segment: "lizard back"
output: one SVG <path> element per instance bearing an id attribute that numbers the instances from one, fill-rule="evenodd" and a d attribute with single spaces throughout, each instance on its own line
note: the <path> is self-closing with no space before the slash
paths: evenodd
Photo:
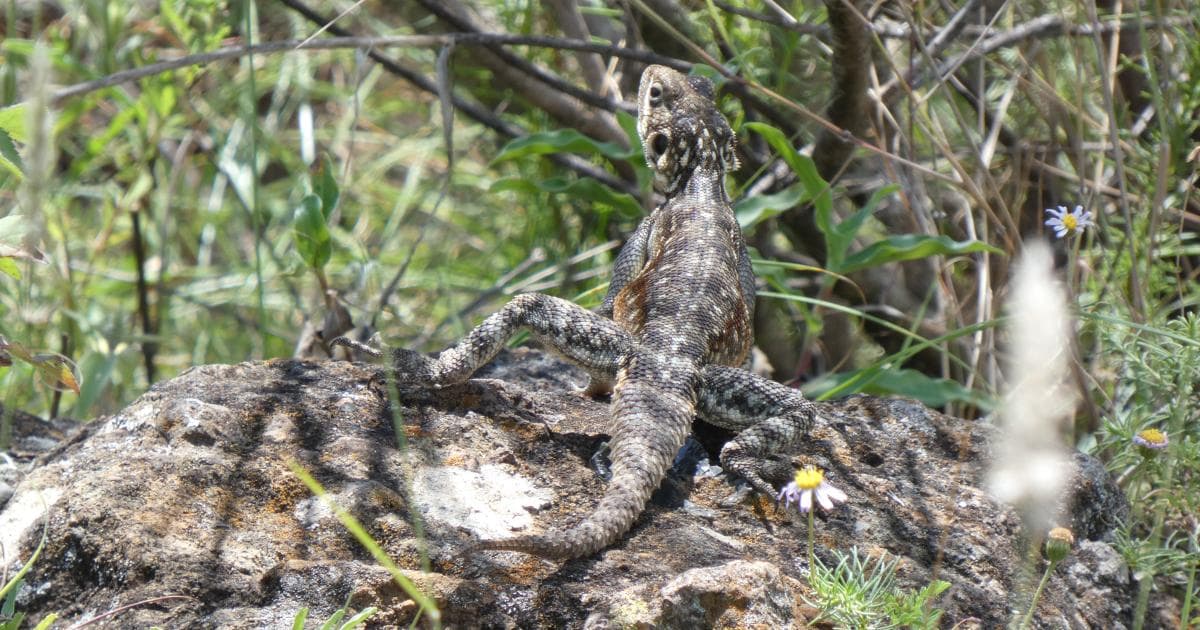
<path id="1" fill-rule="evenodd" d="M 650 65 L 644 73 L 639 92 L 638 128 L 646 161 L 655 170 L 655 188 L 667 198 L 651 215 L 644 265 L 614 299 L 614 319 L 651 347 L 707 363 L 735 366 L 743 364 L 752 343 L 753 275 L 749 270 L 744 241 L 726 193 L 724 179 L 727 169 L 736 168 L 735 135 L 714 104 L 712 83 L 700 77 L 688 77 L 666 67 Z M 671 350 L 673 340 L 686 342 L 684 347 Z"/>

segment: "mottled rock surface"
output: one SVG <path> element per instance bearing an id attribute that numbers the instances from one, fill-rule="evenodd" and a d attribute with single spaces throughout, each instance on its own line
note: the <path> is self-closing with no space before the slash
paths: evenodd
<path id="1" fill-rule="evenodd" d="M 463 553 L 471 539 L 563 525 L 595 505 L 606 484 L 589 463 L 606 438 L 608 405 L 573 393 L 586 376 L 540 352 L 509 352 L 467 384 L 442 389 L 401 391 L 399 404 L 390 407 L 376 369 L 344 363 L 271 362 L 198 367 L 156 386 L 116 416 L 96 420 L 38 459 L 0 512 L 0 541 L 12 569 L 14 550 L 27 559 L 47 523 L 47 543 L 17 604 L 33 618 L 56 611 L 72 622 L 138 601 L 169 595 L 191 596 L 133 608 L 113 618 L 111 627 L 288 628 L 301 605 L 311 607 L 310 621 L 344 605 L 381 607 L 373 626 L 408 624 L 417 608 L 288 468 L 291 460 L 308 469 L 366 528 L 408 575 L 441 606 L 444 622 L 451 627 L 802 627 L 816 614 L 807 585 L 804 518 L 775 509 L 770 500 L 740 496 L 736 482 L 712 467 L 672 474 L 624 541 L 592 557 L 559 564 L 506 552 Z M 999 628 L 1026 605 L 1032 575 L 1024 567 L 1021 520 L 981 489 L 992 426 L 951 418 L 911 402 L 860 397 L 823 406 L 824 418 L 789 460 L 824 467 L 829 480 L 849 494 L 849 503 L 818 519 L 817 554 L 830 561 L 832 548 L 899 560 L 898 583 L 913 590 L 937 577 L 953 584 L 935 603 L 945 611 L 942 626 Z M 1073 500 L 1081 544 L 1056 572 L 1037 611 L 1038 628 L 1121 628 L 1128 623 L 1133 595 L 1127 568 L 1106 540 L 1127 506 L 1106 473 L 1080 456 Z M 700 439 L 711 448 L 720 441 L 706 429 Z"/>

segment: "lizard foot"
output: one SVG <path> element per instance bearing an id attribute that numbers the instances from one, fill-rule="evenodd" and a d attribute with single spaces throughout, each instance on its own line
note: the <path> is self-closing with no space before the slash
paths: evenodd
<path id="1" fill-rule="evenodd" d="M 378 359 L 389 353 L 391 360 L 391 372 L 397 383 L 406 385 L 410 384 L 429 383 L 436 385 L 444 384 L 435 379 L 433 361 L 424 354 L 403 348 L 389 348 L 384 345 L 382 350 L 370 344 L 357 341 L 344 336 L 333 339 L 330 344 L 334 346 L 343 346 L 374 359 Z"/>
<path id="2" fill-rule="evenodd" d="M 429 383 L 435 385 L 441 385 L 446 384 L 435 378 L 432 360 L 425 354 L 402 348 L 395 348 L 390 351 L 392 373 L 397 382 L 403 384 Z"/>
<path id="3" fill-rule="evenodd" d="M 729 453 L 728 444 L 721 454 L 721 461 L 726 468 L 746 480 L 755 491 L 773 499 L 777 496 L 777 491 L 766 479 L 786 478 L 791 469 L 790 465 L 775 461 L 762 459 L 734 451 Z"/>
<path id="4" fill-rule="evenodd" d="M 349 348 L 354 351 L 359 352 L 374 358 L 382 357 L 381 351 L 366 343 L 360 342 L 345 336 L 339 336 L 329 342 L 331 346 L 341 346 Z"/>

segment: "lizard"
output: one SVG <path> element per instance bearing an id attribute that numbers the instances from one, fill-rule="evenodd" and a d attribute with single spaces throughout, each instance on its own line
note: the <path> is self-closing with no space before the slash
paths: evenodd
<path id="1" fill-rule="evenodd" d="M 566 300 L 538 293 L 520 294 L 436 358 L 403 348 L 391 349 L 390 368 L 399 384 L 443 386 L 463 382 L 498 353 L 512 336 L 524 329 L 545 346 L 584 368 L 591 377 L 590 392 L 612 387 L 610 446 L 611 480 L 596 507 L 575 526 L 546 533 L 478 541 L 477 548 L 518 551 L 558 560 L 587 556 L 616 542 L 631 528 L 687 438 L 695 417 L 739 433 L 722 448 L 719 460 L 759 492 L 772 496 L 776 490 L 762 477 L 764 457 L 787 447 L 812 427 L 817 411 L 798 391 L 741 369 L 751 348 L 755 281 L 747 250 L 724 184 L 727 171 L 736 166 L 735 135 L 715 104 L 713 83 L 703 77 L 689 77 L 665 66 L 651 65 L 644 70 L 638 90 L 638 130 L 645 158 L 654 175 L 654 189 L 665 198 L 640 224 L 615 259 L 611 284 L 597 314 Z M 371 347 L 343 338 L 335 341 L 379 356 Z"/>

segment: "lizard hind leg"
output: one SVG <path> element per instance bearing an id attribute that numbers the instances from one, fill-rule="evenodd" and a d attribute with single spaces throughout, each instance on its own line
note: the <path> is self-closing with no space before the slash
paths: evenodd
<path id="1" fill-rule="evenodd" d="M 722 448 L 720 459 L 723 465 L 745 479 L 757 491 L 773 497 L 775 490 L 763 477 L 780 477 L 781 467 L 769 459 L 773 455 L 782 454 L 810 430 L 817 416 L 816 407 L 797 390 L 740 369 L 721 366 L 707 366 L 703 371 L 697 398 L 697 414 L 707 422 L 739 433 Z"/>

